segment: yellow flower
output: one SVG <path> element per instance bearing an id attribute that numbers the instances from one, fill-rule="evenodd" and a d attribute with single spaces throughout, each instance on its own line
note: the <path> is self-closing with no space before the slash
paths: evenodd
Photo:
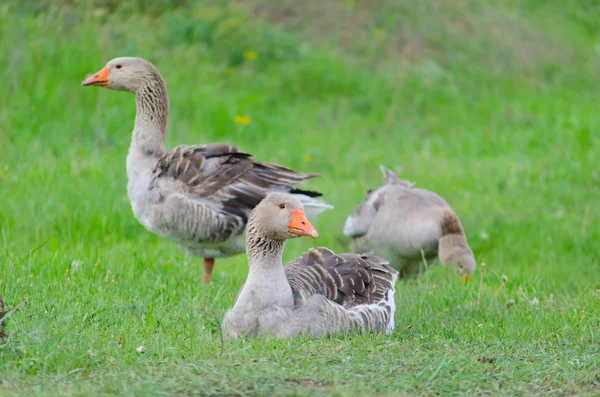
<path id="1" fill-rule="evenodd" d="M 245 50 L 243 54 L 244 59 L 248 60 L 252 60 L 256 58 L 257 56 L 257 52 L 253 50 Z"/>
<path id="2" fill-rule="evenodd" d="M 306 163 L 310 163 L 312 160 L 312 156 L 309 154 L 305 154 L 303 157 L 303 158 Z"/>
<path id="3" fill-rule="evenodd" d="M 93 15 L 96 17 L 101 17 L 105 15 L 106 15 L 107 11 L 105 8 L 98 8 L 94 10 Z"/>
<path id="4" fill-rule="evenodd" d="M 385 31 L 383 29 L 379 28 L 375 28 L 373 32 L 375 37 L 379 39 L 384 37 L 385 33 Z"/>
<path id="5" fill-rule="evenodd" d="M 248 125 L 251 121 L 251 120 L 248 116 L 236 115 L 233 120 L 236 124 L 243 125 Z"/>
<path id="6" fill-rule="evenodd" d="M 470 279 L 471 281 L 471 276 L 469 275 L 465 275 L 460 277 L 459 276 L 458 282 L 462 284 L 467 283 Z"/>

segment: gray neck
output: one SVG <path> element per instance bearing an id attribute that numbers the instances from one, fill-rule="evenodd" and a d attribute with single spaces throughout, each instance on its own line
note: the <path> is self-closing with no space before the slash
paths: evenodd
<path id="1" fill-rule="evenodd" d="M 246 239 L 249 268 L 248 277 L 240 298 L 240 302 L 246 302 L 239 307 L 245 310 L 261 310 L 268 307 L 290 307 L 294 305 L 293 293 L 285 272 L 282 262 L 282 255 L 284 242 L 266 238 L 259 233 L 249 224 Z"/>
<path id="2" fill-rule="evenodd" d="M 270 274 L 279 275 L 284 273 L 282 259 L 284 241 L 278 241 L 261 236 L 252 225 L 248 225 L 246 236 L 246 247 L 249 265 L 249 277 L 256 275 L 264 276 Z"/>
<path id="3" fill-rule="evenodd" d="M 131 146 L 130 150 L 146 155 L 157 157 L 161 155 L 165 152 L 164 138 L 166 131 L 169 104 L 166 87 L 161 76 L 156 72 L 148 75 L 139 89 L 134 91 L 136 99 L 136 115 Z"/>

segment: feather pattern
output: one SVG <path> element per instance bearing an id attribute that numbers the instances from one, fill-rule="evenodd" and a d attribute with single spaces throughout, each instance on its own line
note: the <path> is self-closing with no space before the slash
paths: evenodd
<path id="1" fill-rule="evenodd" d="M 319 175 L 299 172 L 279 165 L 264 163 L 254 160 L 250 154 L 239 151 L 236 146 L 229 144 L 207 144 L 209 145 L 179 146 L 162 155 L 152 173 L 151 188 L 159 190 L 158 219 L 154 223 L 155 227 L 162 229 L 163 234 L 192 251 L 200 244 L 211 244 L 224 242 L 243 233 L 250 211 L 271 191 L 293 192 L 297 190 L 310 197 L 320 197 L 321 193 L 296 189 L 295 185 Z M 227 247 L 223 245 L 220 249 L 222 255 L 217 254 L 212 256 L 227 256 Z M 238 244 L 237 251 L 243 251 L 243 244 Z M 164 205 L 162 219 L 159 213 Z"/>
<path id="2" fill-rule="evenodd" d="M 285 273 L 295 295 L 306 299 L 313 295 L 322 295 L 326 298 L 344 307 L 348 308 L 356 305 L 377 303 L 385 299 L 387 291 L 393 286 L 392 282 L 397 271 L 390 267 L 387 261 L 377 257 L 371 253 L 359 254 L 352 254 L 348 253 L 338 255 L 326 248 L 320 247 L 315 249 L 311 249 L 300 257 L 289 262 L 285 267 Z"/>
<path id="3" fill-rule="evenodd" d="M 295 185 L 300 183 L 307 179 L 319 176 L 319 174 L 309 174 L 298 172 L 282 166 L 255 161 L 250 154 L 238 151 L 236 146 L 229 144 L 209 144 L 207 145 L 179 146 L 161 156 L 153 172 L 153 182 L 155 186 L 160 186 L 163 179 L 181 182 L 187 195 L 196 199 L 202 199 L 219 203 L 222 207 L 222 211 L 243 218 L 246 222 L 249 211 L 253 208 L 265 197 L 267 192 L 274 190 L 291 191 Z M 316 192 L 310 192 L 315 197 L 322 195 Z"/>
<path id="4" fill-rule="evenodd" d="M 285 240 L 296 235 L 315 235 L 301 230 L 309 230 L 313 227 L 304 217 L 302 203 L 289 194 L 271 193 L 253 211 L 249 220 L 246 236 L 246 243 L 249 265 L 248 277 L 238 296 L 232 309 L 226 313 L 222 325 L 224 333 L 234 339 L 240 335 L 255 336 L 263 334 L 285 338 L 307 333 L 316 336 L 351 332 L 382 331 L 388 333 L 393 330 L 395 306 L 394 294 L 398 271 L 389 266 L 387 261 L 370 253 L 360 254 L 347 253 L 338 255 L 326 248 L 310 249 L 307 253 L 283 266 L 281 258 Z M 298 228 L 291 225 L 293 215 L 295 225 L 302 225 L 299 234 L 292 231 Z"/>
<path id="5" fill-rule="evenodd" d="M 394 326 L 394 313 L 395 309 L 394 294 L 398 271 L 389 266 L 388 261 L 375 256 L 371 253 L 358 254 L 348 253 L 338 255 L 325 247 L 310 250 L 302 256 L 291 261 L 285 267 L 285 273 L 293 293 L 295 306 L 305 311 L 298 318 L 301 322 L 309 324 L 309 333 L 316 335 L 321 334 L 325 328 L 332 333 L 351 330 L 374 331 L 391 331 Z"/>

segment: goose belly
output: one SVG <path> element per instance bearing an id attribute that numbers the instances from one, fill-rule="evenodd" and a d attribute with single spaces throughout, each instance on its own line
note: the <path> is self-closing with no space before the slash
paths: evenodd
<path id="1" fill-rule="evenodd" d="M 226 241 L 210 243 L 206 243 L 190 240 L 185 240 L 170 236 L 165 236 L 175 243 L 178 247 L 188 254 L 195 256 L 213 258 L 220 258 L 233 256 L 245 252 L 245 238 L 244 233 L 232 236 Z"/>
<path id="2" fill-rule="evenodd" d="M 165 219 L 161 218 L 157 206 L 135 205 L 132 201 L 132 208 L 136 217 L 141 224 L 149 231 L 172 242 L 186 253 L 190 255 L 208 258 L 219 258 L 232 256 L 240 253 L 245 252 L 245 236 L 244 232 L 230 236 L 227 240 L 221 241 L 202 241 L 197 234 L 188 230 L 181 231 L 181 225 L 176 222 L 165 222 Z"/>
<path id="3" fill-rule="evenodd" d="M 159 192 L 150 187 L 150 181 L 149 178 L 145 180 L 138 179 L 129 181 L 128 186 L 128 196 L 134 216 L 146 229 L 155 232 L 154 221 L 153 207 L 159 200 Z"/>

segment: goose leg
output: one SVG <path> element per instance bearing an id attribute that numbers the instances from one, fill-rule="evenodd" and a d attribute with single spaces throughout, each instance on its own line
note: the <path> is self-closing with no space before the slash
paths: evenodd
<path id="1" fill-rule="evenodd" d="M 204 267 L 203 282 L 206 283 L 210 283 L 213 269 L 214 265 L 214 258 L 204 258 Z"/>

